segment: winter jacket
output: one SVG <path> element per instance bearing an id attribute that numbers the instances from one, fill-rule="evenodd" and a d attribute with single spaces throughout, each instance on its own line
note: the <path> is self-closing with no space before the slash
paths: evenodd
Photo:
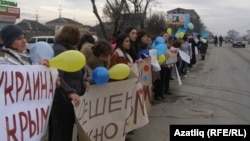
<path id="1" fill-rule="evenodd" d="M 15 50 L 7 48 L 2 48 L 0 51 L 0 64 L 17 65 L 30 65 L 31 63 L 31 61 L 27 52 L 20 53 L 15 51 Z"/>
<path id="2" fill-rule="evenodd" d="M 147 49 L 147 44 L 140 42 L 137 44 L 138 48 L 138 58 L 142 58 L 142 59 L 150 57 L 148 47 Z"/>
<path id="3" fill-rule="evenodd" d="M 122 63 L 126 64 L 133 63 L 133 59 L 131 57 L 128 53 L 124 52 L 119 48 L 117 48 L 112 55 L 110 61 L 110 67 L 114 66 L 115 64 Z"/>
<path id="4" fill-rule="evenodd" d="M 92 47 L 95 45 L 88 43 L 90 44 L 87 44 L 83 46 L 82 46 L 80 51 L 83 53 L 86 59 L 85 71 L 85 75 L 84 77 L 92 84 L 93 84 L 92 75 L 93 70 L 97 67 L 101 67 L 100 66 L 104 67 L 108 69 L 110 65 L 110 61 L 103 61 L 101 60 L 93 54 Z"/>
<path id="5" fill-rule="evenodd" d="M 72 105 L 71 101 L 69 98 L 69 94 L 73 93 L 77 93 L 79 96 L 83 95 L 85 90 L 83 86 L 84 80 L 83 75 L 84 77 L 84 72 L 82 68 L 81 70 L 80 70 L 76 72 L 67 72 L 60 70 L 59 71 L 59 78 L 60 76 L 61 86 L 57 88 L 56 89 L 54 99 L 54 103 L 57 103 L 67 105 Z M 60 41 L 56 41 L 56 42 L 53 46 L 55 56 L 65 51 L 70 50 L 74 50 L 74 48 L 66 43 Z"/>
<path id="6" fill-rule="evenodd" d="M 135 41 L 131 41 L 130 39 L 130 44 L 129 53 L 135 63 L 136 60 L 138 60 L 138 49 L 137 45 Z"/>
<path id="7" fill-rule="evenodd" d="M 192 56 L 192 49 L 190 45 L 190 43 L 189 43 L 186 41 L 182 43 L 180 48 L 179 49 L 187 54 L 187 55 Z"/>

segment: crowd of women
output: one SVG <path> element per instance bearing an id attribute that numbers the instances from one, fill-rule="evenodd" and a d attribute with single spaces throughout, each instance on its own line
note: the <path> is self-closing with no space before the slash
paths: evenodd
<path id="1" fill-rule="evenodd" d="M 174 64 L 177 64 L 178 71 L 182 77 L 187 77 L 187 69 L 196 63 L 196 57 L 197 53 L 196 46 L 200 51 L 202 60 L 205 59 L 207 44 L 201 41 L 199 36 L 194 36 L 191 34 L 186 34 L 182 39 L 178 39 L 171 35 L 169 35 L 165 32 L 159 33 L 159 36 L 153 37 L 145 30 L 139 30 L 134 27 L 130 27 L 113 37 L 113 42 L 102 39 L 96 41 L 91 34 L 85 34 L 81 36 L 78 27 L 71 25 L 65 25 L 59 33 L 55 37 L 56 42 L 53 46 L 54 54 L 55 56 L 68 50 L 78 50 L 84 54 L 86 58 L 86 65 L 80 70 L 76 72 L 66 72 L 58 69 L 59 74 L 49 121 L 49 141 L 68 141 L 72 139 L 72 135 L 75 119 L 73 106 L 71 100 L 76 106 L 80 102 L 79 97 L 83 95 L 89 88 L 89 86 L 95 83 L 92 77 L 92 73 L 94 69 L 101 66 L 108 69 L 118 63 L 123 63 L 130 66 L 134 63 L 140 63 L 147 59 L 151 59 L 150 50 L 156 38 L 160 37 L 164 39 L 166 46 L 164 54 L 165 58 L 174 57 L 178 60 Z M 1 39 L 3 40 L 4 46 L 0 51 L 0 64 L 19 65 L 32 65 L 29 55 L 26 50 L 26 41 L 24 33 L 20 28 L 14 25 L 8 25 L 3 28 L 1 32 Z M 167 94 L 170 94 L 169 88 L 171 79 L 173 81 L 173 64 L 169 64 L 161 63 L 159 71 L 152 71 L 153 89 L 154 101 L 161 101 L 167 98 Z M 181 50 L 190 56 L 190 65 L 178 55 L 178 50 Z M 48 59 L 41 58 L 38 64 L 49 66 Z"/>

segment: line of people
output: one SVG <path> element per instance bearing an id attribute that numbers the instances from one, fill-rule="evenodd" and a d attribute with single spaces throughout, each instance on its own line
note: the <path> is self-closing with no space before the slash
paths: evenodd
<path id="1" fill-rule="evenodd" d="M 165 39 L 166 43 L 168 46 L 168 50 L 165 55 L 167 59 L 169 56 L 173 56 L 177 58 L 177 62 L 175 63 L 179 74 L 181 78 L 186 78 L 187 76 L 188 68 L 191 68 L 196 64 L 197 60 L 196 58 L 199 53 L 200 55 L 201 60 L 205 60 L 205 58 L 207 51 L 208 46 L 208 42 L 199 35 L 185 34 L 182 39 L 177 39 L 172 35 L 169 36 L 168 34 L 163 32 L 161 35 Z M 170 80 L 172 80 L 173 64 L 172 65 L 162 64 L 161 66 L 161 70 L 158 72 L 153 72 L 152 75 L 154 87 L 153 92 L 154 90 L 154 99 L 160 101 L 166 99 L 168 94 L 171 94 L 170 89 L 169 91 L 170 85 Z M 180 55 L 179 50 L 185 53 L 189 58 L 189 60 L 187 60 L 183 59 Z"/>
<path id="2" fill-rule="evenodd" d="M 81 36 L 78 27 L 74 25 L 65 25 L 55 37 L 55 43 L 53 46 L 55 56 L 68 50 L 78 50 L 84 54 L 86 58 L 86 65 L 80 70 L 76 72 L 66 72 L 59 69 L 59 81 L 57 81 L 57 87 L 55 91 L 49 122 L 49 141 L 67 141 L 72 140 L 73 129 L 75 121 L 74 109 L 72 103 L 77 106 L 80 101 L 80 97 L 88 90 L 90 85 L 94 84 L 92 77 L 92 73 L 94 69 L 101 66 L 108 69 L 118 63 L 123 63 L 130 66 L 134 63 L 138 63 L 151 58 L 149 51 L 151 48 L 153 43 L 157 37 L 161 37 L 165 40 L 166 48 L 164 55 L 166 58 L 173 57 L 177 59 L 178 72 L 186 76 L 187 72 L 187 66 L 192 67 L 196 62 L 196 55 L 197 53 L 195 49 L 197 47 L 201 54 L 202 61 L 205 57 L 207 45 L 201 41 L 199 37 L 194 39 L 192 35 L 184 36 L 183 40 L 177 39 L 173 36 L 163 32 L 154 38 L 150 36 L 146 30 L 139 30 L 134 27 L 130 27 L 125 30 L 114 37 L 113 49 L 109 41 L 102 39 L 96 41 L 91 34 L 85 34 Z M 0 51 L 0 64 L 19 65 L 31 65 L 30 57 L 26 50 L 26 41 L 24 33 L 20 28 L 14 25 L 8 25 L 1 30 L 1 37 L 5 46 Z M 170 85 L 170 80 L 173 79 L 172 74 L 174 64 L 161 64 L 160 66 L 161 70 L 156 72 L 152 72 L 153 84 L 154 100 L 162 100 L 166 99 L 166 95 L 170 93 L 169 89 Z M 182 60 L 178 54 L 179 49 L 190 55 L 190 64 L 188 64 L 183 60 Z M 38 64 L 49 66 L 48 60 L 44 59 L 41 59 Z"/>

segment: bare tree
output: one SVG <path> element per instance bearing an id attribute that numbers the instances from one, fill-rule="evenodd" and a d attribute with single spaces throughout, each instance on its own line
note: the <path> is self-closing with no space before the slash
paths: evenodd
<path id="1" fill-rule="evenodd" d="M 138 20 L 137 26 L 139 23 L 140 27 L 141 28 L 145 28 L 144 21 L 145 23 L 146 17 L 146 12 L 150 2 L 152 2 L 155 0 L 113 0 L 113 2 L 109 1 L 111 0 L 106 0 L 106 5 L 103 11 L 106 16 L 111 22 L 112 23 L 113 21 L 113 33 L 115 33 L 119 30 L 121 23 L 119 22 L 121 17 L 121 14 L 125 13 L 127 14 L 131 14 L 131 11 L 134 11 L 134 15 L 136 15 L 134 18 L 134 20 Z M 93 11 L 99 21 L 102 34 L 105 39 L 108 39 L 107 32 L 107 31 L 103 22 L 100 16 L 99 15 L 95 2 L 95 0 L 91 0 L 91 1 L 93 7 Z M 133 8 L 135 9 L 131 10 L 128 2 L 129 2 L 135 7 Z M 134 23 L 133 19 L 129 19 L 128 23 L 129 22 L 133 21 Z"/>
<path id="2" fill-rule="evenodd" d="M 129 11 L 128 6 L 126 2 L 126 0 L 115 0 L 112 2 L 111 2 L 108 0 L 105 1 L 107 2 L 103 10 L 104 15 L 108 17 L 108 21 L 112 23 L 110 24 L 113 24 L 113 34 L 116 34 L 120 29 L 121 23 L 119 23 L 121 15 L 121 14 Z"/>
<path id="3" fill-rule="evenodd" d="M 227 36 L 233 38 L 238 37 L 240 35 L 239 32 L 238 32 L 235 30 L 232 29 L 227 32 Z"/>
<path id="4" fill-rule="evenodd" d="M 105 29 L 104 25 L 99 15 L 95 2 L 95 0 L 91 0 L 92 5 L 93 7 L 93 11 L 97 18 L 100 24 L 101 30 L 104 38 L 107 39 L 108 39 Z"/>
<path id="5" fill-rule="evenodd" d="M 154 14 L 149 18 L 147 20 L 147 26 L 148 24 L 147 31 L 148 31 L 150 35 L 155 36 L 159 35 L 162 32 L 166 31 L 167 27 L 167 22 L 165 16 L 165 14 L 164 13 L 160 13 L 158 14 Z"/>
<path id="6" fill-rule="evenodd" d="M 138 24 L 139 24 L 141 29 L 145 28 L 144 22 L 146 18 L 147 9 L 149 5 L 149 3 L 155 1 L 153 0 L 127 0 L 132 3 L 134 7 L 134 13 L 136 16 L 137 21 L 138 19 Z"/>

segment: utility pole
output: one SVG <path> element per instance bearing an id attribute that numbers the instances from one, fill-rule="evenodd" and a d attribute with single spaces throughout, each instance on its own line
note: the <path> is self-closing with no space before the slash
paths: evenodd
<path id="1" fill-rule="evenodd" d="M 36 12 L 35 16 L 37 23 L 38 21 L 39 15 L 37 11 Z"/>
<path id="2" fill-rule="evenodd" d="M 61 3 L 60 6 L 58 10 L 59 10 L 59 25 L 61 22 L 61 12 L 63 9 L 61 7 Z"/>
<path id="3" fill-rule="evenodd" d="M 36 28 L 35 26 L 36 30 L 35 28 L 36 34 L 37 37 L 38 33 L 38 21 L 39 15 L 37 11 L 36 12 L 35 16 L 36 20 Z"/>

